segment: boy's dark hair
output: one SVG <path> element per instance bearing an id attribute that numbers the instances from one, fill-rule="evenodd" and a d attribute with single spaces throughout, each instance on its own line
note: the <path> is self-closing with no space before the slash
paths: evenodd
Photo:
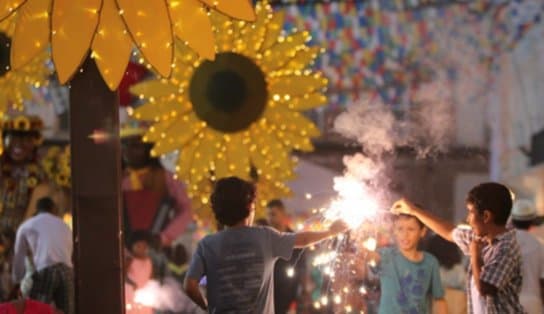
<path id="1" fill-rule="evenodd" d="M 421 220 L 420 220 L 415 216 L 407 214 L 397 214 L 399 215 L 395 215 L 393 219 L 394 219 L 394 222 L 401 219 L 412 219 L 416 220 L 421 229 L 422 228 L 426 227 L 425 226 Z"/>
<path id="2" fill-rule="evenodd" d="M 132 247 L 135 243 L 140 242 L 146 242 L 151 247 L 152 237 L 151 233 L 145 230 L 136 230 L 131 233 L 129 240 L 129 249 L 132 249 Z"/>
<path id="3" fill-rule="evenodd" d="M 268 208 L 277 208 L 283 210 L 285 209 L 285 206 L 283 202 L 279 199 L 273 199 L 269 201 L 266 206 Z"/>
<path id="4" fill-rule="evenodd" d="M 480 215 L 486 210 L 490 211 L 493 215 L 494 219 L 493 221 L 496 225 L 505 226 L 510 215 L 513 204 L 511 194 L 508 188 L 501 184 L 493 182 L 488 182 L 477 185 L 470 190 L 467 196 L 466 202 L 472 204 Z"/>
<path id="5" fill-rule="evenodd" d="M 453 243 L 444 239 L 437 235 L 433 235 L 428 241 L 426 246 L 426 250 L 438 259 L 440 265 L 449 270 L 454 266 L 462 262 L 462 256 L 460 251 L 457 246 Z"/>
<path id="6" fill-rule="evenodd" d="M 237 177 L 229 177 L 218 180 L 211 196 L 211 205 L 216 218 L 221 225 L 232 226 L 248 217 L 251 210 L 251 205 L 254 201 L 256 196 L 256 190 L 254 185 Z"/>
<path id="7" fill-rule="evenodd" d="M 520 220 L 512 219 L 512 225 L 517 229 L 526 230 L 531 229 L 529 228 L 535 224 L 532 223 L 534 222 L 530 220 L 528 221 L 524 220 Z"/>
<path id="8" fill-rule="evenodd" d="M 36 209 L 38 213 L 43 213 L 45 212 L 50 213 L 54 213 L 56 209 L 56 205 L 53 200 L 49 197 L 45 197 L 38 199 L 38 200 L 36 204 Z"/>

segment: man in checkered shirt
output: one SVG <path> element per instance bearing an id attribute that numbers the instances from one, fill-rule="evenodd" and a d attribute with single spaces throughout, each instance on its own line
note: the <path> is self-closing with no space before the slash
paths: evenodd
<path id="1" fill-rule="evenodd" d="M 472 188 L 467 197 L 468 221 L 470 228 L 461 226 L 457 227 L 421 209 L 406 199 L 399 200 L 392 207 L 393 212 L 414 215 L 431 229 L 444 238 L 457 244 L 465 254 L 470 256 L 469 279 L 467 286 L 469 313 L 480 314 L 516 314 L 525 312 L 519 301 L 522 280 L 521 263 L 521 254 L 514 230 L 507 229 L 506 225 L 512 206 L 510 191 L 503 185 L 496 183 L 483 183 Z"/>

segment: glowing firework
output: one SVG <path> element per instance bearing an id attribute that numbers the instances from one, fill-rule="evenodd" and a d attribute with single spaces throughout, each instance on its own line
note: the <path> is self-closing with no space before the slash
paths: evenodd
<path id="1" fill-rule="evenodd" d="M 379 206 L 373 195 L 371 193 L 367 185 L 353 177 L 347 176 L 343 177 L 338 177 L 334 179 L 334 189 L 338 192 L 339 196 L 336 200 L 333 200 L 329 208 L 324 213 L 325 219 L 332 220 L 341 219 L 347 223 L 352 228 L 356 228 L 366 219 L 372 217 L 378 212 Z"/>
<path id="2" fill-rule="evenodd" d="M 377 240 L 374 238 L 371 237 L 369 238 L 363 242 L 363 247 L 369 251 L 375 251 L 377 246 Z"/>
<path id="3" fill-rule="evenodd" d="M 317 266 L 327 264 L 334 260 L 337 256 L 337 252 L 335 251 L 329 251 L 316 256 L 314 259 L 312 264 L 315 266 Z"/>
<path id="4" fill-rule="evenodd" d="M 288 269 L 287 267 L 286 273 L 289 278 L 290 278 L 294 277 L 295 271 L 293 267 L 289 267 Z"/>

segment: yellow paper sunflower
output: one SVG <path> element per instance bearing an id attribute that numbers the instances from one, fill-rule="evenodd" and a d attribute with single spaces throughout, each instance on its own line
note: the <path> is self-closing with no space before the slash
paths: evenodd
<path id="1" fill-rule="evenodd" d="M 50 71 L 46 65 L 48 55 L 45 51 L 41 52 L 38 56 L 29 63 L 17 69 L 10 68 L 10 55 L 12 39 L 15 26 L 11 18 L 0 23 L 0 118 L 10 107 L 19 110 L 23 110 L 23 101 L 32 98 L 32 86 L 39 87 L 46 84 Z"/>
<path id="2" fill-rule="evenodd" d="M 180 38 L 204 57 L 213 59 L 214 49 L 212 26 L 208 17 L 208 12 L 220 12 L 234 18 L 251 21 L 256 18 L 249 0 L 166 0 L 160 1 L 134 0 L 0 0 L 0 21 L 16 13 L 16 25 L 13 42 L 12 59 L 12 66 L 17 69 L 28 63 L 51 43 L 53 60 L 61 83 L 66 83 L 79 68 L 90 48 L 104 80 L 112 90 L 118 86 L 130 57 L 134 43 L 148 62 L 163 76 L 170 76 L 173 54 L 174 37 Z"/>
<path id="3" fill-rule="evenodd" d="M 309 151 L 313 149 L 310 138 L 319 135 L 318 128 L 300 112 L 325 104 L 326 98 L 322 93 L 328 82 L 321 74 L 307 69 L 319 52 L 320 48 L 305 46 L 310 37 L 307 32 L 296 32 L 287 36 L 282 36 L 283 13 L 274 13 L 267 3 L 258 3 L 256 7 L 257 19 L 254 25 L 234 20 L 212 11 L 210 18 L 214 21 L 217 53 L 214 61 L 201 61 L 186 45 L 176 45 L 176 63 L 171 78 L 147 81 L 134 86 L 131 91 L 146 102 L 132 113 L 135 118 L 154 122 L 144 136 L 144 140 L 155 143 L 152 153 L 158 156 L 178 149 L 181 153 L 175 170 L 179 178 L 189 183 L 195 191 L 199 191 L 199 184 L 207 180 L 234 175 L 250 180 L 250 170 L 253 166 L 260 181 L 283 182 L 293 176 L 294 162 L 289 154 L 293 150 Z M 208 197 L 203 191 L 202 196 Z"/>

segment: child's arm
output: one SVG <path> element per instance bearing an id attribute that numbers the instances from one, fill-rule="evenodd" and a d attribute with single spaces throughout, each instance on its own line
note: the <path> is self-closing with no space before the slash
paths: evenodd
<path id="1" fill-rule="evenodd" d="M 426 211 L 425 211 L 406 199 L 403 198 L 394 203 L 391 209 L 392 212 L 398 214 L 406 214 L 411 215 L 416 217 L 420 220 L 427 226 L 442 237 L 447 240 L 453 242 L 453 230 L 455 229 L 455 225 L 432 214 Z"/>
<path id="2" fill-rule="evenodd" d="M 447 304 L 444 298 L 440 298 L 442 299 L 435 299 L 433 303 L 433 308 L 436 309 L 432 312 L 435 314 L 448 314 Z"/>
<path id="3" fill-rule="evenodd" d="M 483 244 L 483 241 L 475 239 L 470 243 L 470 261 L 472 269 L 472 274 L 475 285 L 478 290 L 483 297 L 488 295 L 495 296 L 498 291 L 497 287 L 482 280 L 481 281 L 482 275 L 483 260 L 481 256 L 481 252 Z"/>
<path id="4" fill-rule="evenodd" d="M 303 248 L 311 245 L 315 243 L 334 236 L 338 234 L 347 230 L 348 228 L 347 224 L 342 221 L 338 220 L 333 222 L 327 231 L 315 231 L 299 232 L 295 234 L 295 239 L 294 248 Z"/>
<path id="5" fill-rule="evenodd" d="M 201 292 L 199 288 L 199 281 L 191 278 L 186 278 L 184 282 L 184 290 L 189 298 L 194 302 L 201 308 L 204 310 L 207 310 L 207 303 Z"/>

